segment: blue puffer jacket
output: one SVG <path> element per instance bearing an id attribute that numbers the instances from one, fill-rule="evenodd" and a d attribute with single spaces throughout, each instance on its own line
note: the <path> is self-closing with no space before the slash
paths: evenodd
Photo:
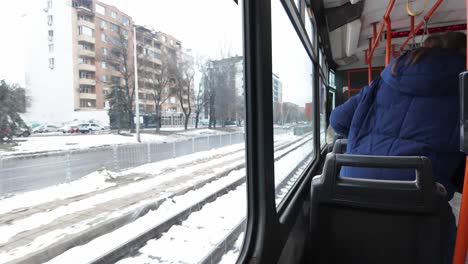
<path id="1" fill-rule="evenodd" d="M 335 131 L 348 137 L 347 154 L 373 155 L 408 156 L 426 156 L 431 160 L 436 181 L 444 185 L 447 190 L 449 200 L 453 195 L 453 186 L 449 180 L 459 163 L 463 160 L 464 156 L 459 150 L 459 103 L 458 74 L 465 70 L 465 59 L 458 55 L 445 51 L 436 51 L 420 59 L 417 63 L 409 66 L 406 62 L 410 55 L 405 53 L 396 68 L 395 75 L 390 71 L 396 59 L 382 72 L 378 85 L 372 85 L 364 87 L 361 92 L 333 111 L 330 118 L 331 125 Z M 399 180 L 413 180 L 415 176 L 414 171 L 404 170 L 359 168 L 347 167 L 342 169 L 341 175 L 347 177 Z"/>

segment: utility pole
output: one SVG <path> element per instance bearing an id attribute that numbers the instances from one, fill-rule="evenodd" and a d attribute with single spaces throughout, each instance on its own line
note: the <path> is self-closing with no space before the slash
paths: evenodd
<path id="1" fill-rule="evenodd" d="M 133 44 L 134 50 L 134 79 L 135 85 L 134 83 L 135 91 L 135 102 L 136 112 L 135 110 L 136 116 L 136 127 L 137 141 L 141 143 L 140 132 L 140 121 L 139 100 L 139 96 L 138 77 L 137 56 L 137 44 L 136 31 L 136 27 L 137 26 L 133 25 L 133 36 L 134 46 Z"/>

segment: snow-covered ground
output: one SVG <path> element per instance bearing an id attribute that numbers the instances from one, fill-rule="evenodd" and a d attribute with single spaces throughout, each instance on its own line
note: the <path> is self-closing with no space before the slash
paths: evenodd
<path id="1" fill-rule="evenodd" d="M 180 225 L 174 226 L 159 239 L 149 241 L 146 246 L 140 249 L 138 256 L 121 260 L 119 264 L 134 263 L 195 263 L 200 260 L 238 224 L 242 221 L 246 214 L 246 189 L 244 184 L 209 204 L 203 207 L 201 211 L 193 213 Z M 245 170 L 238 170 L 230 173 L 230 175 L 189 193 L 166 202 L 156 210 L 149 213 L 134 222 L 92 241 L 85 245 L 73 248 L 49 262 L 50 264 L 61 263 L 74 263 L 78 256 L 86 255 L 84 262 L 93 260 L 109 250 L 128 241 L 128 234 L 138 235 L 158 223 L 200 200 L 200 198 L 208 195 L 236 180 L 245 176 Z M 313 145 L 300 142 L 300 147 L 275 163 L 279 170 L 278 180 L 283 179 L 295 168 L 299 162 L 309 154 Z M 224 263 L 235 263 L 239 250 L 235 249 L 224 258 Z M 241 238 L 236 242 L 237 248 L 240 248 Z M 181 254 L 181 249 L 184 249 L 184 254 Z M 307 137 L 305 142 L 311 139 Z M 83 256 L 79 259 L 83 262 Z M 290 147 L 295 147 L 297 143 Z"/>
<path id="2" fill-rule="evenodd" d="M 44 136 L 33 136 L 26 138 L 17 138 L 16 140 L 19 146 L 12 147 L 13 151 L 4 151 L 0 150 L 0 157 L 3 156 L 54 151 L 59 151 L 81 149 L 103 146 L 137 143 L 137 139 L 135 135 L 99 134 L 80 134 L 63 136 L 60 133 L 56 135 Z M 192 129 L 185 131 L 178 128 L 171 135 L 160 135 L 147 133 L 141 133 L 140 137 L 142 142 L 162 143 L 164 142 L 168 143 L 185 139 L 189 137 L 226 134 L 230 132 L 220 130 L 206 129 Z"/>
<path id="3" fill-rule="evenodd" d="M 244 149 L 244 144 L 239 144 L 210 151 L 200 152 L 173 159 L 141 166 L 133 169 L 118 173 L 106 171 L 98 172 L 71 183 L 64 184 L 0 199 L 0 214 L 19 212 L 26 212 L 30 208 L 46 203 L 79 196 L 85 197 L 49 210 L 35 213 L 16 221 L 0 224 L 0 230 L 2 237 L 0 245 L 19 233 L 34 229 L 53 222 L 61 217 L 110 201 L 127 197 L 131 197 L 149 190 L 155 186 L 163 185 L 172 180 L 190 175 L 195 171 L 211 168 L 200 176 L 198 180 L 208 178 L 230 167 L 243 163 Z M 0 252 L 0 259 L 11 260 L 30 253 L 45 247 L 69 234 L 74 234 L 85 230 L 93 226 L 92 218 L 62 229 L 54 230 L 37 238 L 26 246 L 7 252 Z M 227 186 L 229 182 L 244 176 L 245 172 L 233 171 L 230 176 L 221 178 L 212 185 L 203 186 L 198 195 L 186 195 L 168 201 L 156 211 L 161 221 L 174 213 L 203 195 L 209 195 L 222 185 Z M 113 213 L 105 215 L 96 215 L 96 218 L 105 219 L 114 218 L 168 196 L 173 188 L 168 186 L 166 192 L 155 196 L 148 200 L 143 200 L 125 209 L 120 209 Z M 120 178 L 128 177 L 130 175 L 140 175 L 124 186 L 116 186 L 115 179 L 118 183 Z M 289 135 L 284 135 L 276 139 L 275 144 L 284 144 L 299 137 Z M 193 179 L 187 179 L 180 183 L 177 188 L 193 186 L 197 180 L 193 175 Z M 153 214 L 148 214 L 144 217 L 153 217 L 147 222 L 133 222 L 140 223 L 140 227 L 146 228 L 156 221 Z M 102 243 L 114 246 L 117 241 L 115 237 Z M 123 239 L 128 239 L 128 230 L 119 236 Z M 96 247 L 91 243 L 87 244 L 102 252 L 102 246 Z M 124 228 L 133 228 L 131 224 Z M 58 263 L 74 263 L 72 262 L 54 262 Z M 143 216 L 139 221 L 145 221 Z M 173 204 L 178 203 L 180 207 Z"/>

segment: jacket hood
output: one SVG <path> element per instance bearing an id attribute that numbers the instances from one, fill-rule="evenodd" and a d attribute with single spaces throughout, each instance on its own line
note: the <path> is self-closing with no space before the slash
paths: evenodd
<path id="1" fill-rule="evenodd" d="M 430 53 L 421 58 L 417 63 L 410 65 L 406 63 L 411 53 L 402 54 L 400 61 L 396 67 L 394 75 L 391 70 L 397 59 L 394 59 L 384 70 L 381 75 L 383 81 L 393 89 L 396 89 L 403 93 L 419 96 L 451 96 L 458 95 L 458 89 L 459 73 L 463 72 L 466 68 L 464 57 L 449 51 L 437 50 Z"/>

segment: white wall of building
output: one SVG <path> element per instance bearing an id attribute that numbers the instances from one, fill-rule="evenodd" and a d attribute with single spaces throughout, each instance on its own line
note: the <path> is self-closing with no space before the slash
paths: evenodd
<path id="1" fill-rule="evenodd" d="M 74 112 L 73 73 L 74 75 L 72 44 L 71 18 L 72 12 L 71 0 L 52 0 L 52 7 L 46 11 L 47 4 L 47 0 L 33 1 L 34 7 L 28 19 L 28 41 L 26 49 L 26 83 L 27 95 L 30 101 L 30 106 L 24 116 L 27 122 L 37 122 L 53 124 L 59 124 L 72 121 Z M 49 58 L 54 58 L 54 69 L 49 68 Z M 48 16 L 52 14 L 53 20 L 52 26 L 48 24 Z M 49 42 L 49 30 L 53 30 L 53 40 Z M 49 43 L 54 45 L 53 51 L 49 52 Z"/>

